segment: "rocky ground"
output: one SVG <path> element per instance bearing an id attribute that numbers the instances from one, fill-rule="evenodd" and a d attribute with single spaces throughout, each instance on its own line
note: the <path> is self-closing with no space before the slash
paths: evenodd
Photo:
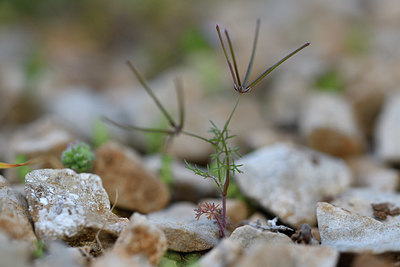
<path id="1" fill-rule="evenodd" d="M 4 170 L 0 175 L 0 266 L 326 266 L 398 266 L 400 253 L 400 85 L 400 55 L 399 48 L 400 4 L 397 0 L 361 1 L 272 0 L 247 2 L 235 1 L 189 5 L 183 0 L 159 9 L 150 5 L 108 8 L 103 6 L 102 15 L 93 14 L 90 21 L 105 20 L 105 24 L 88 24 L 86 28 L 65 18 L 63 23 L 45 19 L 19 20 L 0 24 L 0 163 L 40 159 L 39 163 L 30 166 Z M 261 18 L 260 38 L 253 70 L 254 76 L 303 43 L 312 42 L 310 46 L 272 73 L 271 77 L 243 97 L 231 123 L 232 143 L 240 148 L 242 172 L 233 177 L 227 203 L 228 229 L 226 238 L 221 239 L 217 223 L 204 217 L 196 220 L 194 209 L 204 201 L 219 204 L 221 200 L 213 181 L 195 175 L 185 167 L 184 160 L 205 166 L 213 149 L 204 142 L 182 135 L 176 136 L 163 146 L 163 137 L 123 130 L 101 121 L 103 115 L 120 122 L 147 127 L 166 127 L 162 115 L 123 62 L 131 58 L 149 79 L 150 86 L 172 114 L 177 112 L 173 78 L 180 77 L 184 86 L 185 106 L 185 130 L 208 137 L 209 119 L 222 126 L 234 104 L 236 92 L 232 88 L 231 79 L 214 31 L 216 22 L 229 28 L 240 69 L 244 70 L 248 63 L 256 18 Z M 74 140 L 82 140 L 91 144 L 95 152 L 95 161 L 91 173 L 78 173 L 64 167 L 60 159 L 61 152 Z M 189 28 L 192 39 L 200 38 L 196 44 L 180 42 Z M 131 24 L 133 33 L 120 25 Z M 113 29 L 104 30 L 106 23 Z"/>

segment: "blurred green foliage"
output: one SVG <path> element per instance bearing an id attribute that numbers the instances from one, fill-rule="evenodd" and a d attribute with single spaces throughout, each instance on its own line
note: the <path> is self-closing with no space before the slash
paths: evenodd
<path id="1" fill-rule="evenodd" d="M 370 27 L 366 26 L 366 22 L 360 23 L 362 22 L 357 22 L 359 23 L 354 23 L 350 25 L 347 30 L 345 42 L 346 42 L 346 49 L 349 54 L 357 56 L 360 56 L 364 55 L 369 51 L 370 45 L 371 36 Z"/>
<path id="2" fill-rule="evenodd" d="M 97 148 L 99 147 L 106 142 L 111 139 L 108 128 L 107 127 L 100 119 L 98 119 L 94 121 L 93 126 L 93 130 L 92 143 L 95 148 Z"/>
<path id="3" fill-rule="evenodd" d="M 33 256 L 35 259 L 42 258 L 44 257 L 45 251 L 45 247 L 44 243 L 40 240 L 38 239 L 36 243 L 36 248 L 33 252 Z"/>
<path id="4" fill-rule="evenodd" d="M 173 177 L 172 170 L 172 165 L 173 159 L 171 156 L 164 154 L 162 154 L 161 159 L 161 163 L 160 176 L 162 181 L 167 185 L 170 190 L 172 186 Z"/>
<path id="5" fill-rule="evenodd" d="M 16 168 L 18 180 L 22 183 L 25 183 L 25 178 L 26 174 L 33 170 L 32 169 L 29 165 L 24 166 L 18 167 Z M 17 155 L 14 162 L 17 163 L 23 163 L 28 161 L 28 160 L 25 155 L 19 154 L 21 155 Z"/>
<path id="6" fill-rule="evenodd" d="M 337 92 L 341 92 L 344 90 L 345 86 L 345 82 L 341 74 L 335 69 L 329 69 L 329 70 L 323 73 L 317 79 L 315 83 L 315 87 L 320 90 L 323 91 Z"/>
<path id="7" fill-rule="evenodd" d="M 164 256 L 161 261 L 159 265 L 161 267 L 195 267 L 199 266 L 198 261 L 202 255 L 201 254 L 196 252 L 190 253 L 181 253 L 169 250 Z"/>

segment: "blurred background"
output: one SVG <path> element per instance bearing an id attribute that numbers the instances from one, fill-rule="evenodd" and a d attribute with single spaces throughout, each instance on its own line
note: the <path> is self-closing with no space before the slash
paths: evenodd
<path id="1" fill-rule="evenodd" d="M 387 96 L 398 90 L 400 82 L 400 2 L 395 0 L 344 0 L 332 1 L 324 0 L 212 1 L 165 0 L 161 1 L 133 0 L 67 0 L 0 0 L 0 161 L 14 161 L 16 156 L 59 149 L 60 140 L 83 139 L 96 146 L 108 139 L 116 139 L 144 153 L 150 153 L 158 150 L 163 137 L 125 131 L 104 123 L 99 118 L 104 115 L 122 123 L 150 127 L 163 127 L 167 125 L 161 114 L 126 65 L 126 60 L 131 60 L 149 82 L 154 91 L 170 112 L 176 117 L 176 102 L 174 79 L 179 77 L 184 85 L 186 112 L 186 129 L 207 136 L 210 119 L 220 125 L 226 120 L 236 96 L 228 69 L 221 50 L 215 29 L 216 23 L 229 29 L 241 73 L 243 78 L 250 57 L 257 17 L 261 19 L 260 35 L 252 75 L 253 79 L 278 60 L 307 41 L 312 44 L 276 70 L 243 98 L 231 127 L 243 153 L 282 139 L 291 140 L 318 147 L 302 130 L 303 103 L 312 93 L 321 92 L 334 95 L 344 99 L 354 114 L 359 145 L 346 155 L 373 150 L 375 121 Z M 211 149 L 203 144 L 195 146 L 196 140 L 178 137 L 169 148 L 174 156 L 204 163 Z"/>

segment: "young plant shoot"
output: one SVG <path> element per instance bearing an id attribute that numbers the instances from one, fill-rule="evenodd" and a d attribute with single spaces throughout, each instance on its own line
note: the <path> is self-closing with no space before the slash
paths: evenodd
<path id="1" fill-rule="evenodd" d="M 127 63 L 141 84 L 154 101 L 162 113 L 169 123 L 171 129 L 158 129 L 144 128 L 128 125 L 124 125 L 107 118 L 102 118 L 106 121 L 122 128 L 132 130 L 137 130 L 150 133 L 162 133 L 172 137 L 179 134 L 191 136 L 202 140 L 212 145 L 215 152 L 211 156 L 211 160 L 215 162 L 215 167 L 211 168 L 207 165 L 207 170 L 203 170 L 185 161 L 187 168 L 191 170 L 197 175 L 212 179 L 218 188 L 222 198 L 221 208 L 213 203 L 200 203 L 195 211 L 197 220 L 203 215 L 206 215 L 208 219 L 216 221 L 220 229 L 221 237 L 225 237 L 225 232 L 227 223 L 226 214 L 226 199 L 231 176 L 238 172 L 241 165 L 234 163 L 240 156 L 237 148 L 231 148 L 228 141 L 234 136 L 229 133 L 229 125 L 237 107 L 240 99 L 243 94 L 248 92 L 276 68 L 295 54 L 309 45 L 307 42 L 289 54 L 267 69 L 251 82 L 247 79 L 249 78 L 254 60 L 260 25 L 260 20 L 257 20 L 254 42 L 250 59 L 243 82 L 240 77 L 232 43 L 227 30 L 224 33 L 230 54 L 229 56 L 219 26 L 216 26 L 217 33 L 233 80 L 233 88 L 238 94 L 236 101 L 222 129 L 218 127 L 215 123 L 211 121 L 210 138 L 206 138 L 183 130 L 184 124 L 184 116 L 183 93 L 181 84 L 177 81 L 176 86 L 178 99 L 179 123 L 175 122 L 154 94 L 143 78 L 131 62 Z"/>

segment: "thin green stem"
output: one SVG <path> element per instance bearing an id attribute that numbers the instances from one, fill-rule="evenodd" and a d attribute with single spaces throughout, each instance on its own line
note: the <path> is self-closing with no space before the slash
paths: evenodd
<path id="1" fill-rule="evenodd" d="M 170 134 L 175 134 L 175 131 L 171 130 L 163 129 L 145 128 L 129 125 L 119 123 L 104 116 L 103 115 L 101 119 L 106 122 L 110 123 L 118 127 L 128 130 L 142 131 L 143 132 L 151 133 Z"/>
<path id="2" fill-rule="evenodd" d="M 233 69 L 232 65 L 230 61 L 225 47 L 224 42 L 221 35 L 219 25 L 216 25 L 216 28 L 221 45 L 222 48 L 224 53 L 225 57 L 226 60 L 231 73 L 234 85 L 238 84 L 237 83 L 237 82 Z"/>
<path id="3" fill-rule="evenodd" d="M 265 71 L 250 84 L 247 88 L 252 88 L 266 76 L 276 68 L 288 59 L 306 47 L 310 45 L 310 43 L 306 43 L 300 47 L 283 58 Z"/>
<path id="4" fill-rule="evenodd" d="M 257 45 L 258 38 L 260 26 L 260 19 L 257 19 L 255 35 L 253 44 L 251 56 L 248 66 L 243 83 L 243 87 L 246 88 L 246 84 L 248 79 L 253 65 L 255 54 L 256 49 Z"/>
<path id="5" fill-rule="evenodd" d="M 238 96 L 235 103 L 234 107 L 231 112 L 228 119 L 227 120 L 225 124 L 222 132 L 221 133 L 222 136 L 227 130 L 230 122 L 237 107 L 239 103 L 240 98 L 242 94 L 240 93 L 238 93 Z"/>
<path id="6" fill-rule="evenodd" d="M 175 79 L 176 89 L 177 98 L 179 114 L 179 123 L 178 128 L 179 126 L 179 131 L 183 128 L 185 117 L 184 101 L 183 88 L 182 83 L 180 79 Z"/>
<path id="7" fill-rule="evenodd" d="M 127 61 L 127 63 L 129 67 L 135 75 L 139 81 L 146 91 L 154 101 L 163 114 L 166 118 L 171 126 L 175 128 L 176 126 L 176 124 L 172 118 L 152 91 L 143 77 L 136 68 L 130 61 Z"/>
<path id="8" fill-rule="evenodd" d="M 241 82 L 238 69 L 236 60 L 234 52 L 232 43 L 231 41 L 227 30 L 225 30 L 225 35 L 227 39 L 231 54 L 234 67 L 237 80 L 237 85 L 239 89 L 242 85 Z"/>
<path id="9" fill-rule="evenodd" d="M 208 143 L 213 144 L 213 142 L 208 139 L 205 138 L 199 135 L 195 134 L 182 130 L 179 132 L 185 135 L 193 137 L 204 141 Z"/>

